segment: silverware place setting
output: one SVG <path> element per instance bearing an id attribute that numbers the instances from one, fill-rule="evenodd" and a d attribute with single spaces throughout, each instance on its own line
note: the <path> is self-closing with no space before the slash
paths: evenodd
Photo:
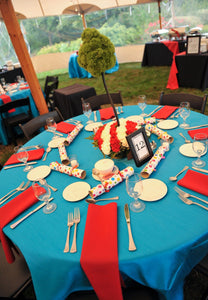
<path id="1" fill-rule="evenodd" d="M 65 253 L 69 252 L 69 244 L 70 234 L 70 230 L 74 223 L 73 218 L 73 214 L 71 211 L 69 214 L 68 212 L 67 221 L 67 228 L 68 226 L 67 232 L 67 236 L 65 245 L 64 252 Z"/>
<path id="2" fill-rule="evenodd" d="M 21 167 L 24 166 L 25 168 L 25 164 L 23 163 L 19 163 L 21 164 L 15 164 L 7 166 L 4 166 L 4 170 L 13 168 L 17 167 Z M 31 162 L 28 162 L 27 165 L 31 165 L 36 164 L 38 163 L 35 161 Z"/>
<path id="3" fill-rule="evenodd" d="M 22 191 L 27 190 L 25 189 L 29 186 L 30 182 L 29 180 L 26 184 L 24 184 L 24 180 L 19 186 L 8 193 L 0 199 L 1 200 L 3 200 L 0 203 L 0 205 L 7 201 L 9 199 L 13 196 L 20 191 Z"/>
<path id="4" fill-rule="evenodd" d="M 85 200 L 87 203 L 91 204 L 95 204 L 100 201 L 105 201 L 114 200 L 118 200 L 119 198 L 117 195 L 116 197 L 106 198 L 99 199 L 89 198 Z"/>
<path id="5" fill-rule="evenodd" d="M 183 169 L 174 176 L 169 177 L 169 180 L 172 181 L 176 181 L 178 176 L 183 173 L 183 172 L 189 168 L 188 166 L 185 166 Z"/>
<path id="6" fill-rule="evenodd" d="M 205 200 L 192 194 L 186 192 L 182 190 L 176 186 L 175 188 L 174 186 L 174 190 L 181 196 L 185 198 L 187 198 L 192 197 L 201 201 L 207 204 L 208 204 L 208 201 Z"/>
<path id="7" fill-rule="evenodd" d="M 133 238 L 131 230 L 130 219 L 130 214 L 128 204 L 125 204 L 124 209 L 124 213 L 127 225 L 128 230 L 129 242 L 129 251 L 135 251 L 136 249 L 136 248 Z"/>
<path id="8" fill-rule="evenodd" d="M 203 209 L 208 210 L 208 207 L 205 207 L 205 206 L 191 200 L 187 198 L 182 196 L 183 195 L 179 195 L 179 197 L 185 204 L 190 205 L 194 204 L 195 205 L 202 207 Z"/>

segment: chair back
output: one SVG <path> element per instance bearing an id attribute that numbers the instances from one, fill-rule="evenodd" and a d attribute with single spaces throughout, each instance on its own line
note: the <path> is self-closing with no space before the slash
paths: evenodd
<path id="1" fill-rule="evenodd" d="M 18 107 L 28 106 L 28 114 L 32 115 L 30 101 L 29 97 L 27 97 L 25 98 L 19 99 L 10 101 L 10 102 L 0 105 L 0 113 L 3 119 L 4 117 L 4 115 L 3 114 L 8 112 L 10 110 L 14 108 L 20 108 Z"/>
<path id="2" fill-rule="evenodd" d="M 191 94 L 180 93 L 172 94 L 167 94 L 165 95 L 163 91 L 160 96 L 159 104 L 161 105 L 180 106 L 180 103 L 183 102 L 189 102 L 192 109 L 194 109 L 198 110 L 202 113 L 204 114 L 207 100 L 207 95 L 205 95 L 202 97 Z"/>
<path id="3" fill-rule="evenodd" d="M 46 119 L 50 117 L 53 117 L 56 122 L 64 121 L 64 118 L 56 106 L 54 110 L 55 111 L 50 111 L 49 113 L 43 114 L 32 119 L 26 123 L 24 125 L 20 124 L 19 125 L 23 132 L 26 138 L 29 140 L 35 135 L 38 134 L 40 129 L 45 127 L 46 123 Z"/>
<path id="4" fill-rule="evenodd" d="M 83 99 L 82 97 L 82 101 L 87 102 L 89 102 L 93 111 L 96 110 L 100 109 L 102 105 L 111 104 L 107 94 L 100 94 L 102 95 L 97 95 L 90 97 L 86 99 Z M 123 101 L 122 96 L 120 91 L 117 93 L 110 93 L 112 100 L 114 104 L 119 104 L 123 106 Z"/>
<path id="5" fill-rule="evenodd" d="M 53 109 L 54 107 L 54 99 L 53 101 L 54 90 L 58 88 L 59 83 L 58 76 L 47 76 L 45 82 L 44 90 L 46 102 L 49 108 Z"/>

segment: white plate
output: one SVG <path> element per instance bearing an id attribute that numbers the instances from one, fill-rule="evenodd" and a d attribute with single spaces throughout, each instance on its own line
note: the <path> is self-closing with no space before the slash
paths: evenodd
<path id="1" fill-rule="evenodd" d="M 97 128 L 103 125 L 101 122 L 94 122 L 92 123 L 91 123 L 85 126 L 85 130 L 88 131 L 92 131 Z"/>
<path id="2" fill-rule="evenodd" d="M 68 201 L 73 202 L 75 202 L 81 200 L 87 196 L 91 188 L 89 184 L 85 182 L 76 182 L 69 185 L 64 189 L 63 194 L 63 198 Z"/>
<path id="3" fill-rule="evenodd" d="M 118 172 L 119 170 L 117 166 L 114 166 L 112 173 L 114 173 L 108 176 L 106 175 L 104 180 L 106 180 L 117 174 L 118 174 Z M 100 178 L 96 175 L 92 173 L 92 176 L 95 180 L 100 181 Z M 103 177 L 101 176 L 100 176 L 101 178 Z"/>
<path id="4" fill-rule="evenodd" d="M 163 120 L 165 121 L 160 121 L 157 125 L 158 128 L 163 129 L 172 129 L 177 127 L 178 126 L 178 122 L 174 120 Z"/>
<path id="5" fill-rule="evenodd" d="M 179 152 L 183 155 L 189 157 L 197 157 L 197 154 L 193 151 L 192 147 L 192 143 L 187 143 L 189 144 L 184 144 L 179 148 Z M 206 154 L 207 151 L 202 155 L 202 156 Z"/>
<path id="6" fill-rule="evenodd" d="M 143 186 L 143 191 L 139 198 L 140 199 L 144 201 L 156 201 L 161 199 L 166 195 L 168 188 L 167 190 L 167 186 L 163 181 L 156 179 L 144 179 L 146 180 L 142 180 Z"/>
<path id="7" fill-rule="evenodd" d="M 35 168 L 32 169 L 27 175 L 28 180 L 33 181 L 35 181 L 40 178 L 42 179 L 46 177 L 50 174 L 51 170 L 49 166 L 43 165 L 44 166 L 39 166 Z"/>
<path id="8" fill-rule="evenodd" d="M 144 121 L 143 117 L 142 117 L 138 115 L 132 115 L 134 116 L 130 116 L 125 119 L 131 121 L 136 122 L 144 122 Z"/>
<path id="9" fill-rule="evenodd" d="M 54 138 L 56 139 L 52 139 L 48 144 L 49 147 L 53 148 L 57 148 L 61 142 L 62 143 L 67 139 L 65 138 Z"/>

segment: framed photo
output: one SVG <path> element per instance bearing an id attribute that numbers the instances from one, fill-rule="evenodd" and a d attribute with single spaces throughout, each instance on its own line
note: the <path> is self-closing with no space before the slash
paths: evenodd
<path id="1" fill-rule="evenodd" d="M 187 36 L 187 43 L 186 54 L 189 55 L 194 55 L 194 54 L 196 55 L 200 53 L 201 36 L 202 35 L 196 35 L 194 36 Z"/>
<path id="2" fill-rule="evenodd" d="M 146 134 L 146 132 L 144 128 L 141 128 L 126 137 L 128 143 L 134 160 L 137 167 L 141 166 L 142 165 L 148 161 L 153 155 L 153 152 L 148 138 Z"/>

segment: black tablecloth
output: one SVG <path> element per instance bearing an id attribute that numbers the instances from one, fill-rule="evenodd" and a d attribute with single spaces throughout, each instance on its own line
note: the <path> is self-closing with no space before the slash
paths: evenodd
<path id="1" fill-rule="evenodd" d="M 208 52 L 207 54 L 195 55 L 181 55 L 175 56 L 176 64 L 178 70 L 178 74 L 177 75 L 179 87 L 187 87 L 192 88 L 201 89 L 202 91 L 208 88 Z"/>
<path id="2" fill-rule="evenodd" d="M 145 46 L 143 57 L 142 66 L 171 66 L 172 62 L 173 54 L 162 42 L 155 42 L 153 43 L 146 43 Z M 179 52 L 181 52 L 185 51 L 185 41 L 178 41 L 179 47 Z"/>
<path id="3" fill-rule="evenodd" d="M 64 118 L 65 119 L 66 119 L 79 115 L 83 113 L 81 99 L 82 98 L 86 99 L 97 94 L 94 88 L 92 87 L 87 86 L 79 84 L 75 84 L 64 88 L 54 90 L 54 99 L 55 105 L 61 112 Z"/>
<path id="4" fill-rule="evenodd" d="M 0 72 L 0 78 L 5 78 L 6 83 L 11 83 L 16 82 L 16 78 L 18 75 L 22 77 L 24 77 L 24 76 L 23 72 L 21 68 L 15 68 L 15 69 L 8 71 L 4 71 Z"/>

